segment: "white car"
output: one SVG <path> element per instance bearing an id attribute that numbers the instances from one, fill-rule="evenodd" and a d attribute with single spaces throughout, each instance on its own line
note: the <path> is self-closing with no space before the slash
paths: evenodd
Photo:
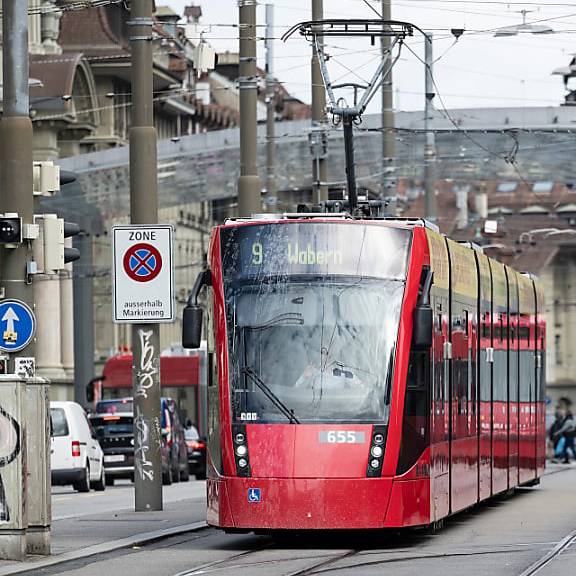
<path id="1" fill-rule="evenodd" d="M 105 490 L 105 471 L 103 463 L 103 452 L 88 421 L 86 414 L 80 405 L 71 401 L 51 401 L 50 405 L 51 427 L 51 473 L 52 485 L 65 485 L 72 484 L 75 490 L 79 492 L 88 492 L 91 486 L 98 491 Z"/>

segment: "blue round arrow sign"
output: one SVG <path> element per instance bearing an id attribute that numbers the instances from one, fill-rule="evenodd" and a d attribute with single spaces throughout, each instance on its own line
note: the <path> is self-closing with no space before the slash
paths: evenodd
<path id="1" fill-rule="evenodd" d="M 25 348 L 31 341 L 34 336 L 36 325 L 34 314 L 30 308 L 23 302 L 16 300 L 4 300 L 0 302 L 0 350 L 6 352 L 16 352 Z"/>

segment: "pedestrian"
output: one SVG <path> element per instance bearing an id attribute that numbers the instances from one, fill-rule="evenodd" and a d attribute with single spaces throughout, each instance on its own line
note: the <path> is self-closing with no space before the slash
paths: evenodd
<path id="1" fill-rule="evenodd" d="M 556 456 L 557 452 L 558 445 L 560 441 L 561 437 L 560 436 L 556 436 L 556 432 L 562 427 L 562 423 L 564 419 L 565 413 L 563 407 L 557 404 L 555 411 L 555 417 L 554 421 L 550 427 L 548 435 L 552 462 L 557 462 Z"/>
<path id="2" fill-rule="evenodd" d="M 576 452 L 574 443 L 574 439 L 576 435 L 576 424 L 569 405 L 565 408 L 563 420 L 560 427 L 554 434 L 554 438 L 564 438 L 563 463 L 569 464 L 570 460 L 568 452 L 570 450 L 572 454 L 572 457 L 576 459 Z"/>

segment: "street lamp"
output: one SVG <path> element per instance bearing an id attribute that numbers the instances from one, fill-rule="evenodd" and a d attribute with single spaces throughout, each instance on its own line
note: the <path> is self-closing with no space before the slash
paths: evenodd
<path id="1" fill-rule="evenodd" d="M 530 11 L 524 9 L 519 11 L 522 16 L 523 20 L 522 24 L 500 28 L 494 34 L 495 37 L 515 36 L 520 33 L 543 34 L 553 33 L 554 31 L 551 27 L 545 24 L 534 24 L 526 23 L 526 14 L 530 12 Z"/>

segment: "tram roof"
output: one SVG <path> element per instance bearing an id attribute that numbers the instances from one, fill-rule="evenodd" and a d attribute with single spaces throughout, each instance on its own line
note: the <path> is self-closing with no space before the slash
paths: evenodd
<path id="1" fill-rule="evenodd" d="M 229 218 L 224 222 L 224 226 L 275 224 L 290 222 L 306 223 L 313 222 L 320 222 L 368 224 L 378 224 L 386 226 L 407 229 L 412 229 L 416 227 L 424 227 L 439 232 L 439 228 L 433 223 L 422 218 L 383 217 L 379 218 L 354 218 L 349 214 L 345 212 L 337 213 L 315 213 L 256 214 L 249 218 Z"/>

